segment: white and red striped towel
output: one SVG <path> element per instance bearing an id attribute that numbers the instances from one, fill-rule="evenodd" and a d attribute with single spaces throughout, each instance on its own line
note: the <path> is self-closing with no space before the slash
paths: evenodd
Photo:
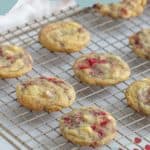
<path id="1" fill-rule="evenodd" d="M 18 26 L 20 26 L 28 22 L 29 22 L 34 19 L 41 18 L 42 16 L 46 16 L 52 14 L 50 13 L 56 12 L 58 11 L 67 9 L 68 7 L 76 5 L 75 0 L 18 0 L 18 1 L 15 5 L 8 13 L 3 16 L 0 16 L 0 32 L 2 32 L 15 27 Z"/>

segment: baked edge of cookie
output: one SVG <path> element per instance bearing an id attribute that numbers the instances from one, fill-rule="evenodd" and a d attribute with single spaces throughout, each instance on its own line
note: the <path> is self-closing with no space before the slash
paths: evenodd
<path id="1" fill-rule="evenodd" d="M 118 56 L 117 57 L 128 69 L 129 70 L 125 72 L 123 78 L 115 80 L 116 79 L 101 79 L 101 80 L 97 78 L 89 79 L 89 78 L 88 76 L 84 76 L 77 72 L 79 71 L 76 71 L 76 67 L 75 67 L 77 62 L 81 57 L 82 59 L 82 56 L 87 56 L 90 54 L 84 54 L 78 58 L 76 59 L 74 63 L 72 69 L 73 67 L 74 75 L 81 81 L 78 81 L 82 83 L 82 82 L 90 85 L 94 85 L 105 86 L 109 86 L 114 85 L 127 80 L 130 76 L 131 75 L 131 71 L 129 66 L 123 59 Z M 98 54 L 100 54 L 99 52 Z"/>
<path id="2" fill-rule="evenodd" d="M 150 115 L 150 109 L 149 112 L 146 111 L 148 110 L 142 109 L 145 107 L 140 108 L 142 107 L 139 107 L 139 103 L 137 103 L 137 99 L 133 98 L 130 94 L 130 92 L 131 92 L 133 87 L 137 85 L 139 83 L 150 79 L 148 78 L 143 78 L 145 79 L 135 81 L 129 85 L 130 86 L 126 89 L 125 94 L 126 100 L 128 105 L 132 108 L 139 113 L 143 114 L 144 115 Z M 150 106 L 148 107 L 150 108 Z"/>
<path id="3" fill-rule="evenodd" d="M 148 60 L 150 60 L 150 54 L 149 56 L 145 55 L 146 54 L 142 51 L 141 50 L 141 49 L 136 47 L 134 42 L 134 38 L 137 33 L 135 33 L 135 34 L 130 36 L 129 39 L 129 43 L 132 50 L 138 57 Z"/>
<path id="4" fill-rule="evenodd" d="M 70 106 L 75 102 L 76 98 L 76 92 L 74 88 L 71 84 L 66 81 L 64 82 L 69 83 L 67 84 L 71 85 L 72 89 L 71 89 L 73 92 L 73 97 L 69 104 L 68 105 L 58 104 L 60 103 L 56 104 L 49 103 L 49 105 L 45 106 L 39 102 L 39 104 L 37 98 L 37 97 L 31 96 L 27 96 L 21 95 L 24 93 L 20 93 L 20 89 L 21 91 L 20 86 L 23 84 L 21 83 L 16 86 L 16 92 L 17 100 L 21 105 L 30 110 L 40 112 L 42 111 L 51 112 L 59 111 Z M 36 98 L 35 99 L 35 100 L 32 99 Z"/>
<path id="5" fill-rule="evenodd" d="M 71 22 L 75 23 L 79 25 L 83 28 L 84 28 L 85 31 L 87 35 L 87 39 L 86 42 L 81 45 L 76 45 L 69 49 L 62 48 L 58 47 L 55 46 L 55 43 L 50 45 L 47 41 L 46 37 L 42 35 L 46 34 L 45 33 L 46 28 L 50 26 L 52 23 L 51 24 L 47 24 L 41 28 L 40 32 L 39 33 L 39 41 L 43 47 L 47 48 L 50 52 L 58 52 L 69 53 L 73 53 L 78 52 L 85 48 L 89 43 L 91 38 L 90 33 L 87 29 L 86 29 L 80 24 L 79 23 L 72 20 L 69 22 Z M 60 22 L 55 22 L 58 23 Z"/>
<path id="6" fill-rule="evenodd" d="M 145 5 L 147 4 L 147 0 L 143 0 L 145 1 L 141 3 L 141 5 L 140 9 L 137 9 L 141 11 L 134 13 L 133 12 L 129 15 L 128 16 L 124 16 L 114 15 L 115 14 L 108 12 L 110 11 L 102 11 L 101 8 L 105 6 L 105 5 L 98 3 L 97 3 L 93 5 L 93 9 L 104 17 L 109 17 L 113 19 L 117 19 L 115 20 L 120 19 L 126 19 L 127 20 L 131 18 L 136 17 L 142 14 L 144 10 Z M 107 3 L 106 5 L 108 5 Z"/>
<path id="7" fill-rule="evenodd" d="M 27 67 L 26 65 L 21 69 L 12 73 L 13 72 L 8 73 L 4 72 L 0 72 L 0 78 L 7 79 L 12 78 L 16 78 L 22 76 L 27 73 L 31 71 L 33 67 L 32 64 L 33 64 L 33 60 L 32 57 L 29 52 L 28 52 L 24 49 L 21 47 L 14 45 L 8 45 L 9 46 L 19 48 L 23 50 L 24 51 L 24 55 L 26 55 L 26 58 L 27 56 L 30 61 L 29 65 Z M 3 45 L 6 46 L 7 46 L 7 45 Z"/>
<path id="8" fill-rule="evenodd" d="M 84 140 L 80 140 L 78 137 L 69 135 L 70 134 L 66 134 L 63 132 L 63 128 L 61 126 L 61 120 L 63 116 L 62 116 L 60 120 L 59 119 L 59 124 L 61 133 L 63 136 L 64 137 L 69 141 L 73 143 L 73 144 L 77 144 L 81 146 L 90 146 L 96 148 L 94 147 L 102 146 L 109 143 L 110 142 L 116 137 L 117 133 L 116 131 L 108 136 L 102 140 L 100 140 L 96 141 L 96 145 L 93 145 L 93 142 L 95 141 L 89 142 L 88 142 Z M 112 121 L 112 125 L 117 128 L 117 122 L 115 118 L 111 115 L 112 114 L 108 112 L 102 108 L 99 109 L 101 109 L 107 113 L 107 115 L 108 115 L 110 116 Z M 79 107 L 79 111 L 81 109 L 87 108 L 85 106 L 80 108 Z M 96 106 L 91 106 L 89 107 L 96 108 L 100 108 Z M 71 112 L 67 113 L 68 114 Z"/>

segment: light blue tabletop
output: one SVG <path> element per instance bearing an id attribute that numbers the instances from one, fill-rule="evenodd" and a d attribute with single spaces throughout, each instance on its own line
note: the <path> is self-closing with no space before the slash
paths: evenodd
<path id="1" fill-rule="evenodd" d="M 6 11 L 7 13 L 9 9 L 10 10 L 17 1 L 18 0 L 0 0 L 0 15 L 2 15 L 6 13 Z M 94 3 L 98 2 L 99 1 L 102 3 L 105 3 L 117 1 L 117 0 L 75 0 L 83 7 L 85 7 L 93 4 Z"/>

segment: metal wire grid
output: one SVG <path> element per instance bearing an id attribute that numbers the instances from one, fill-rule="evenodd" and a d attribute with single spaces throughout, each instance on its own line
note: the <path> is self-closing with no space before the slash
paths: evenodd
<path id="1" fill-rule="evenodd" d="M 5 130 L 10 134 L 18 141 L 28 149 L 50 149 L 63 150 L 80 149 L 84 150 L 93 149 L 88 147 L 81 148 L 69 142 L 60 135 L 59 126 L 59 118 L 65 113 L 69 112 L 74 108 L 78 108 L 82 106 L 95 105 L 105 108 L 107 111 L 111 112 L 118 122 L 118 133 L 117 138 L 107 145 L 99 149 L 104 150 L 116 150 L 120 148 L 127 150 L 131 150 L 135 148 L 143 150 L 145 145 L 150 142 L 150 119 L 133 111 L 130 107 L 127 106 L 124 94 L 124 90 L 134 81 L 146 77 L 150 76 L 150 62 L 141 59 L 136 57 L 129 47 L 128 42 L 128 36 L 144 27 L 150 27 L 150 8 L 149 4 L 143 15 L 137 18 L 126 21 L 111 20 L 110 18 L 103 17 L 94 12 L 92 8 L 87 8 L 81 11 L 78 7 L 70 9 L 67 13 L 63 12 L 49 17 L 45 17 L 39 21 L 35 20 L 32 24 L 27 24 L 23 27 L 18 27 L 12 31 L 8 31 L 0 36 L 0 43 L 10 43 L 25 46 L 27 50 L 31 53 L 34 60 L 33 70 L 26 75 L 19 78 L 13 79 L 0 80 L 0 124 L 4 130 Z M 42 112 L 32 112 L 19 105 L 19 104 L 16 100 L 15 90 L 16 84 L 31 77 L 36 77 L 40 75 L 44 75 L 48 76 L 55 75 L 68 81 L 75 87 L 77 94 L 77 100 L 72 106 L 59 112 L 50 113 Z M 94 52 L 92 51 L 101 52 L 110 52 L 121 56 L 130 66 L 132 71 L 132 75 L 129 80 L 114 86 L 106 87 L 98 87 L 85 85 L 79 82 L 74 76 L 72 69 L 72 65 L 75 59 L 85 53 Z M 38 41 L 38 33 L 42 25 L 50 21 L 56 21 L 67 18 L 72 19 L 84 25 L 91 33 L 92 39 L 88 47 L 81 52 L 70 54 L 51 53 L 40 45 Z M 135 145 L 133 141 L 135 137 L 141 137 L 142 141 L 139 145 Z"/>

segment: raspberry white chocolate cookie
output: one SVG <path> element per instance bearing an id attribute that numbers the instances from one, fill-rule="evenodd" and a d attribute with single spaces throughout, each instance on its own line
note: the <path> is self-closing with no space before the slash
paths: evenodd
<path id="1" fill-rule="evenodd" d="M 61 118 L 60 123 L 60 129 L 63 136 L 70 141 L 75 144 L 78 144 L 82 146 L 87 146 L 96 147 L 101 146 L 108 143 L 113 139 L 115 138 L 116 134 L 116 122 L 114 118 L 107 112 L 95 106 L 90 106 L 92 107 L 84 107 L 80 109 L 76 109 L 66 114 Z"/>
<path id="2" fill-rule="evenodd" d="M 69 106 L 74 102 L 76 96 L 74 88 L 68 83 L 65 81 L 55 77 L 49 77 L 51 78 L 43 77 L 38 77 L 40 78 L 35 78 L 24 82 L 21 84 L 17 86 L 16 91 L 17 98 L 20 103 L 27 108 L 31 110 L 39 111 L 43 111 L 44 110 L 48 112 L 57 111 Z"/>
<path id="3" fill-rule="evenodd" d="M 130 69 L 127 63 L 122 60 L 119 56 L 111 55 L 113 54 L 97 53 L 91 53 L 89 54 L 83 55 L 78 59 L 75 62 L 73 68 L 76 76 L 83 82 L 93 85 L 99 85 L 104 86 L 116 84 L 123 81 L 128 79 L 130 75 Z"/>
<path id="4" fill-rule="evenodd" d="M 150 115 L 150 78 L 145 78 L 145 79 L 137 81 L 131 84 L 126 91 L 126 96 L 129 107 L 130 106 L 138 112 L 140 112 L 146 115 Z"/>
<path id="5" fill-rule="evenodd" d="M 150 60 L 150 29 L 144 29 L 140 31 L 131 36 L 129 39 L 130 44 L 133 50 L 139 57 L 143 58 L 148 59 Z"/>
<path id="6" fill-rule="evenodd" d="M 117 18 L 115 19 L 119 18 L 128 19 L 128 18 L 137 16 L 141 14 L 142 13 L 147 2 L 147 0 L 122 0 L 122 1 L 118 3 L 104 4 L 98 4 L 94 5 L 94 9 L 98 12 L 99 12 L 104 16 L 111 16 L 113 18 Z"/>
<path id="7" fill-rule="evenodd" d="M 66 52 L 68 53 L 80 51 L 82 49 L 89 43 L 90 39 L 90 35 L 88 31 L 81 25 L 73 21 L 62 21 L 60 22 L 52 23 L 47 25 L 41 29 L 39 37 L 39 40 L 42 45 L 51 51 L 58 52 Z"/>
<path id="8" fill-rule="evenodd" d="M 13 78 L 18 77 L 28 72 L 32 69 L 32 59 L 31 57 L 23 48 L 12 45 L 0 45 L 0 78 Z"/>

